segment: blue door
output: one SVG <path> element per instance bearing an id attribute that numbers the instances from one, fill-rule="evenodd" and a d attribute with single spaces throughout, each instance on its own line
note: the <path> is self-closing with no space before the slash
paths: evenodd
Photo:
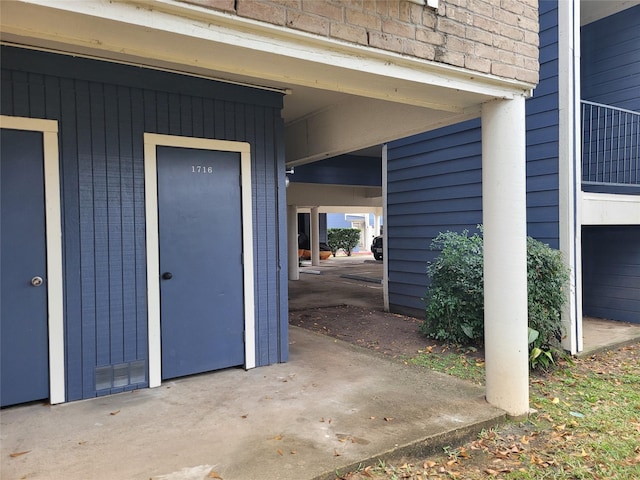
<path id="1" fill-rule="evenodd" d="M 159 243 L 160 247 L 160 282 L 162 379 L 172 378 L 244 364 L 244 312 L 240 170 L 240 157 L 238 153 L 171 147 L 157 147 L 157 156 Z"/>
<path id="2" fill-rule="evenodd" d="M 1 305 L 0 332 L 0 402 L 2 406 L 49 398 L 46 254 L 44 196 L 43 134 L 38 132 L 2 129 L 0 135 L 0 213 L 1 217 L 0 244 L 1 255 L 0 278 Z"/>

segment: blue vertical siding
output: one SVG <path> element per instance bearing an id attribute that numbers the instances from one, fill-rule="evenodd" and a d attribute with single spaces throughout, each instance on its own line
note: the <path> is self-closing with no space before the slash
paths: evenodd
<path id="1" fill-rule="evenodd" d="M 601 227 L 583 227 L 582 247 L 583 269 L 583 313 L 587 316 L 640 323 L 640 226 L 605 226 Z"/>
<path id="2" fill-rule="evenodd" d="M 640 4 L 618 13 L 581 27 L 581 81 L 582 99 L 636 111 L 640 111 Z"/>
<path id="3" fill-rule="evenodd" d="M 95 392 L 95 367 L 148 359 L 143 133 L 148 132 L 250 142 L 252 155 L 253 209 L 257 365 L 263 365 L 288 360 L 286 282 L 286 227 L 278 220 L 285 218 L 283 132 L 280 94 L 138 68 L 6 47 L 2 47 L 2 115 L 53 119 L 59 121 L 59 136 L 63 217 L 65 344 L 67 385 L 67 400 L 74 400 L 123 390 L 119 388 Z"/>
<path id="4" fill-rule="evenodd" d="M 389 303 L 393 311 L 422 316 L 424 306 L 421 300 L 427 288 L 426 266 L 438 253 L 430 249 L 430 244 L 439 232 L 468 230 L 474 233 L 476 225 L 482 223 L 482 186 L 481 127 L 479 118 L 390 143 L 388 147 L 388 198 L 387 220 L 389 276 Z M 528 234 L 556 248 L 559 244 L 558 149 L 558 98 L 557 1 L 540 1 L 540 82 L 531 99 L 526 102 L 527 124 L 527 217 Z"/>

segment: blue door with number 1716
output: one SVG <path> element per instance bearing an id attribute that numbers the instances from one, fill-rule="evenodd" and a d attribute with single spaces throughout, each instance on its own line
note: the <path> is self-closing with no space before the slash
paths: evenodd
<path id="1" fill-rule="evenodd" d="M 242 221 L 240 175 L 240 157 L 239 153 L 186 148 L 158 146 L 157 159 L 160 283 L 162 378 L 167 379 L 244 364 L 244 305 L 242 251 Z"/>

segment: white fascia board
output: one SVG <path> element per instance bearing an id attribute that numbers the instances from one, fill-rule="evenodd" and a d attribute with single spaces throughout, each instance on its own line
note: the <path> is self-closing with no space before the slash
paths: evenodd
<path id="1" fill-rule="evenodd" d="M 602 193 L 582 192 L 582 225 L 640 225 L 640 196 L 636 195 L 604 194 Z"/>
<path id="2" fill-rule="evenodd" d="M 186 71 L 221 72 L 253 78 L 306 86 L 405 103 L 433 107 L 421 89 L 425 86 L 475 94 L 483 101 L 490 98 L 511 98 L 529 93 L 534 85 L 364 46 L 339 41 L 171 0 L 116 2 L 97 0 L 80 2 L 71 0 L 23 0 L 3 4 L 2 29 L 4 41 L 25 42 L 30 39 L 40 46 L 52 45 L 67 51 L 121 61 L 137 59 L 141 64 L 152 66 L 163 64 L 184 66 Z M 430 95 L 430 101 L 437 100 L 438 95 Z M 371 82 L 372 76 L 382 83 Z M 197 52 L 212 52 L 207 55 Z"/>

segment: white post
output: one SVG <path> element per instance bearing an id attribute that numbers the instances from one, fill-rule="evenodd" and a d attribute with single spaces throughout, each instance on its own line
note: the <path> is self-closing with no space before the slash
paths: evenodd
<path id="1" fill-rule="evenodd" d="M 319 212 L 318 207 L 312 207 L 310 217 L 310 233 L 311 239 L 310 243 L 311 253 L 311 258 L 312 266 L 319 266 L 320 262 L 319 249 Z"/>
<path id="2" fill-rule="evenodd" d="M 366 213 L 362 216 L 364 217 L 365 225 L 363 244 L 363 250 L 368 250 L 371 244 L 372 234 L 371 236 L 370 213 Z"/>
<path id="3" fill-rule="evenodd" d="M 380 217 L 376 211 L 374 214 L 374 236 L 376 236 L 380 235 Z"/>
<path id="4" fill-rule="evenodd" d="M 297 209 L 296 205 L 287 205 L 287 216 L 288 260 L 288 270 L 289 280 L 299 280 L 299 268 L 298 245 L 298 232 Z"/>
<path id="5" fill-rule="evenodd" d="M 526 153 L 525 98 L 518 97 L 512 100 L 496 100 L 484 104 L 482 108 L 482 182 L 484 238 L 484 283 L 486 386 L 486 397 L 488 402 L 506 411 L 508 415 L 515 417 L 526 415 L 529 409 L 527 286 L 526 247 Z"/>

